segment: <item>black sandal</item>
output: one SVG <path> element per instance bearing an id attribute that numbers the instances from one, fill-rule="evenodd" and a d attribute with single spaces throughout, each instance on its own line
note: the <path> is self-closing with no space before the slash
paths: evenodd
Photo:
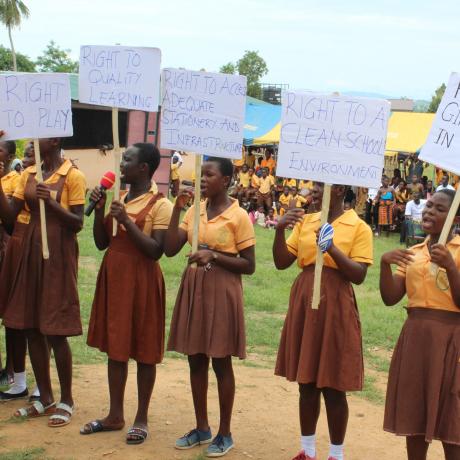
<path id="1" fill-rule="evenodd" d="M 88 435 L 100 432 L 117 431 L 123 429 L 124 425 L 124 424 L 118 427 L 108 427 L 103 425 L 100 420 L 96 420 L 89 422 L 83 426 L 80 430 L 80 434 L 83 435 Z"/>
<path id="2" fill-rule="evenodd" d="M 148 431 L 142 428 L 135 427 L 131 427 L 127 432 L 126 443 L 132 445 L 137 444 L 141 444 L 147 439 L 148 435 Z"/>

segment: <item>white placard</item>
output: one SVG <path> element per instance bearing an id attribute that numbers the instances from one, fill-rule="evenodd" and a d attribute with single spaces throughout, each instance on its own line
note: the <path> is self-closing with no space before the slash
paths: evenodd
<path id="1" fill-rule="evenodd" d="M 80 52 L 79 75 L 79 98 L 80 102 L 91 104 L 150 112 L 156 112 L 158 109 L 160 77 L 161 51 L 157 48 L 114 46 L 91 46 L 81 46 Z"/>
<path id="2" fill-rule="evenodd" d="M 390 103 L 385 100 L 339 96 L 296 91 L 287 91 L 282 93 L 282 115 L 280 141 L 276 172 L 277 176 L 300 179 L 305 179 L 332 184 L 338 184 L 376 188 L 380 187 L 383 166 L 388 120 L 390 113 Z"/>
<path id="3" fill-rule="evenodd" d="M 183 150 L 213 156 L 235 159 L 240 159 L 242 154 L 246 97 L 246 77 L 237 75 L 231 75 L 183 70 L 169 68 L 162 71 L 161 147 L 167 149 Z"/>
<path id="4" fill-rule="evenodd" d="M 67 137 L 73 136 L 70 83 L 68 74 L 56 73 L 0 73 L 0 128 L 7 133 L 1 139 L 10 140 L 28 138 Z"/>
<path id="5" fill-rule="evenodd" d="M 444 95 L 440 103 L 432 126 L 426 142 L 422 148 L 420 154 L 420 159 L 433 164 L 443 169 L 454 173 L 460 175 L 460 73 L 452 73 Z"/>

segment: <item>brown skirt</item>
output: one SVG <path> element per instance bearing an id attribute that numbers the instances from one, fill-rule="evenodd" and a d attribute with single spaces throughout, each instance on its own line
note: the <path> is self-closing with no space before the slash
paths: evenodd
<path id="1" fill-rule="evenodd" d="M 423 308 L 408 308 L 408 316 L 394 351 L 390 368 L 385 409 L 384 430 L 403 436 L 424 436 L 426 441 L 439 440 L 446 443 L 460 445 L 460 313 Z"/>
<path id="2" fill-rule="evenodd" d="M 78 247 L 75 233 L 64 227 L 52 213 L 47 213 L 48 244 L 50 256 L 48 260 L 43 260 L 42 253 L 40 223 L 38 215 L 33 213 L 29 224 L 15 223 L 15 228 L 8 244 L 0 276 L 0 315 L 5 326 L 14 329 L 38 329 L 43 335 L 76 336 L 82 334 L 82 330 L 77 283 Z"/>
<path id="3" fill-rule="evenodd" d="M 145 364 L 155 364 L 161 362 L 164 354 L 165 304 L 165 287 L 162 273 L 159 264 L 143 255 L 130 245 L 124 247 L 123 241 L 113 240 L 105 255 L 99 271 L 89 326 L 87 344 L 107 353 L 109 358 L 116 361 L 127 362 L 130 358 Z"/>
<path id="4" fill-rule="evenodd" d="M 311 303 L 314 275 L 314 266 L 307 266 L 299 275 L 292 286 L 288 311 L 282 332 L 275 371 L 275 375 L 284 376 L 288 380 L 304 384 L 315 383 L 318 388 L 331 388 L 341 391 L 357 391 L 362 389 L 363 381 L 363 359 L 360 321 L 354 294 L 351 284 L 345 280 L 338 270 L 324 267 L 322 274 L 321 302 L 318 310 L 312 310 Z"/>
<path id="5" fill-rule="evenodd" d="M 211 270 L 206 272 L 203 267 L 192 268 L 188 266 L 183 275 L 174 310 L 172 319 L 167 350 L 183 353 L 187 355 L 204 354 L 209 357 L 218 358 L 229 356 L 235 356 L 243 360 L 246 356 L 245 330 L 242 285 L 241 276 L 214 265 Z"/>

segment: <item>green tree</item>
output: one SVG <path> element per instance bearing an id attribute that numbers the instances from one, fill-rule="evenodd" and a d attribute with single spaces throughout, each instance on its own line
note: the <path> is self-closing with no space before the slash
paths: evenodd
<path id="1" fill-rule="evenodd" d="M 74 61 L 69 57 L 70 50 L 66 49 L 61 49 L 52 39 L 44 51 L 42 55 L 37 58 L 36 64 L 41 72 L 53 72 L 74 73 L 78 73 L 78 61 Z"/>
<path id="2" fill-rule="evenodd" d="M 230 62 L 224 65 L 220 69 L 220 73 L 232 74 L 237 73 L 247 77 L 247 95 L 250 96 L 261 99 L 262 97 L 262 89 L 260 83 L 260 78 L 268 73 L 268 68 L 264 59 L 258 55 L 258 51 L 250 51 L 246 50 L 242 58 L 237 61 L 236 64 Z"/>
<path id="3" fill-rule="evenodd" d="M 21 72 L 35 72 L 35 63 L 28 57 L 20 53 L 16 53 L 17 66 L 17 70 Z M 11 70 L 12 54 L 11 50 L 0 45 L 0 71 L 7 71 Z"/>
<path id="4" fill-rule="evenodd" d="M 18 70 L 15 50 L 11 32 L 13 27 L 18 27 L 21 23 L 22 17 L 29 18 L 29 10 L 22 0 L 0 0 L 0 21 L 7 27 L 11 48 L 13 66 L 13 70 L 16 71 Z"/>
<path id="5" fill-rule="evenodd" d="M 247 95 L 261 99 L 262 97 L 262 89 L 260 83 L 260 78 L 268 73 L 268 68 L 264 59 L 258 55 L 258 51 L 249 51 L 247 50 L 241 59 L 237 61 L 238 74 L 247 76 Z"/>
<path id="6" fill-rule="evenodd" d="M 237 70 L 235 64 L 230 62 L 222 66 L 221 67 L 219 70 L 220 73 L 229 74 L 235 74 L 236 70 Z"/>
<path id="7" fill-rule="evenodd" d="M 443 83 L 441 86 L 436 89 L 435 93 L 432 97 L 430 104 L 428 108 L 428 112 L 432 113 L 436 112 L 438 108 L 446 89 L 446 85 Z"/>

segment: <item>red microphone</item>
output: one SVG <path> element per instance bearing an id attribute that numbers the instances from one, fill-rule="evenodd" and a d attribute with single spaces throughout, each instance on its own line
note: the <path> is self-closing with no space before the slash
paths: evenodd
<path id="1" fill-rule="evenodd" d="M 107 171 L 101 179 L 100 182 L 100 187 L 102 191 L 108 190 L 111 189 L 115 182 L 115 174 L 111 171 Z M 90 216 L 94 209 L 97 203 L 97 201 L 90 200 L 89 204 L 85 210 L 85 214 L 86 216 Z"/>

